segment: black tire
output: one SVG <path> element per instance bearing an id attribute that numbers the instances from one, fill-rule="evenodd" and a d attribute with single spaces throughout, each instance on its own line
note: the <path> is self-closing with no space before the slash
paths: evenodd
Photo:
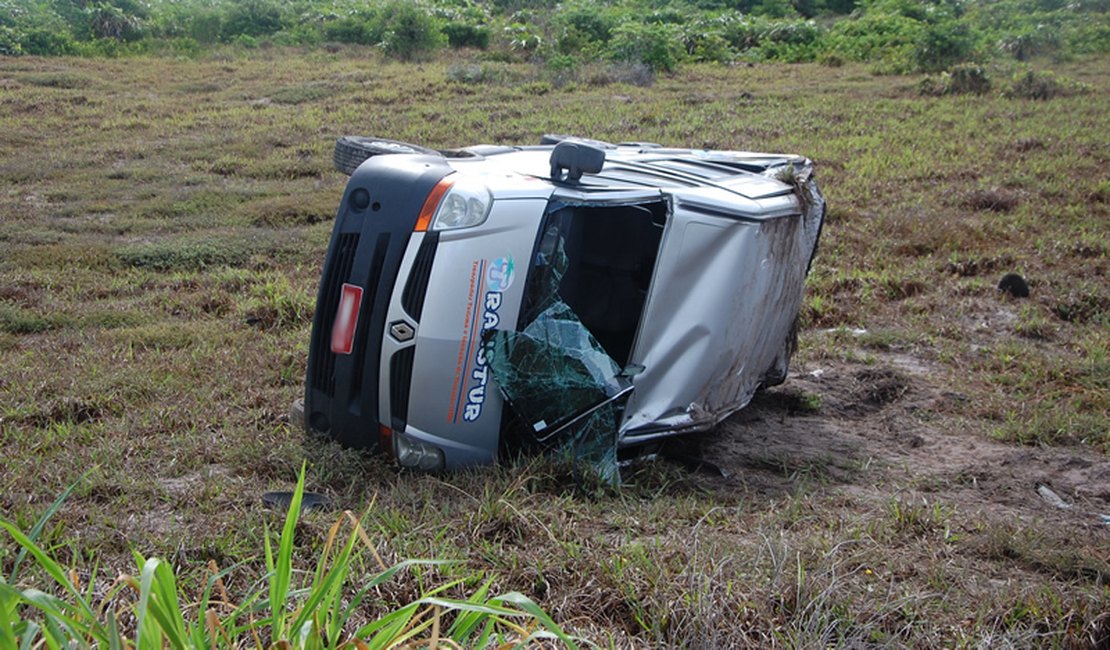
<path id="1" fill-rule="evenodd" d="M 336 169 L 348 175 L 352 174 L 364 161 L 376 155 L 395 154 L 422 154 L 441 155 L 437 151 L 416 145 L 382 138 L 358 136 L 342 136 L 336 142 L 333 154 L 333 162 Z"/>
<path id="2" fill-rule="evenodd" d="M 779 385 L 785 382 L 789 371 L 789 364 L 798 346 L 800 325 L 800 315 L 795 317 L 788 334 L 779 353 L 771 367 L 766 372 L 757 391 L 761 391 L 767 388 Z"/>

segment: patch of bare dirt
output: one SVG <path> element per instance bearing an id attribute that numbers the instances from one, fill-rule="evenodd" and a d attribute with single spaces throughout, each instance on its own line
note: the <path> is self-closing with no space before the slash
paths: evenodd
<path id="1" fill-rule="evenodd" d="M 843 487 L 854 495 L 881 499 L 906 489 L 930 492 L 957 509 L 1015 522 L 1046 521 L 1110 535 L 1110 526 L 1102 516 L 1110 514 L 1110 458 L 1085 447 L 1023 447 L 991 439 L 986 432 L 969 430 L 959 416 L 969 398 L 943 389 L 925 361 L 903 354 L 884 354 L 873 364 L 825 361 L 800 369 L 784 385 L 758 394 L 749 406 L 711 432 L 686 439 L 685 454 L 711 460 L 726 476 L 700 475 L 699 481 L 710 490 L 730 491 L 741 489 L 770 497 L 790 492 L 803 478 Z M 1037 491 L 1043 485 L 1061 498 L 1068 507 L 1052 503 Z"/>

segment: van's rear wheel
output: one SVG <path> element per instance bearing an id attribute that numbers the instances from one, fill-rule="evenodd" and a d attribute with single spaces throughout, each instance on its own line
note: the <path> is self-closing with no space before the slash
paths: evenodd
<path id="1" fill-rule="evenodd" d="M 349 175 L 353 173 L 365 160 L 376 155 L 393 154 L 424 154 L 441 155 L 437 151 L 413 144 L 381 138 L 358 136 L 342 136 L 336 142 L 333 154 L 333 163 L 337 170 Z"/>

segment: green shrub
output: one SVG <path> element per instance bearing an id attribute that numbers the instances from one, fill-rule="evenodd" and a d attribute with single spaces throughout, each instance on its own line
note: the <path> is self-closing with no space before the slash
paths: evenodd
<path id="1" fill-rule="evenodd" d="M 224 18 L 221 12 L 214 10 L 202 8 L 197 8 L 194 13 L 190 13 L 187 19 L 185 33 L 190 37 L 201 43 L 211 44 L 218 41 L 224 32 Z"/>
<path id="2" fill-rule="evenodd" d="M 240 36 L 246 36 L 254 38 L 271 35 L 281 30 L 284 25 L 283 15 L 279 5 L 269 0 L 240 0 L 229 5 L 222 23 L 222 34 L 224 40 L 231 41 Z"/>
<path id="3" fill-rule="evenodd" d="M 382 8 L 382 22 L 383 34 L 381 44 L 387 55 L 403 60 L 411 60 L 423 57 L 440 48 L 445 44 L 446 39 L 439 26 L 439 22 L 422 7 L 406 0 L 392 0 Z"/>
<path id="4" fill-rule="evenodd" d="M 763 53 L 786 52 L 799 46 L 809 46 L 805 48 L 813 53 L 807 57 L 810 61 L 819 49 L 819 45 L 824 37 L 824 30 L 813 21 L 803 20 L 775 20 L 759 17 L 724 15 L 714 21 L 719 35 L 727 41 L 732 48 L 741 52 L 755 48 L 760 48 L 772 43 L 777 45 Z M 772 56 L 764 58 L 776 58 Z"/>
<path id="5" fill-rule="evenodd" d="M 865 61 L 883 57 L 897 51 L 904 51 L 912 48 L 922 35 L 923 27 L 920 22 L 901 15 L 876 15 L 868 14 L 859 18 L 840 22 L 833 27 L 829 35 L 829 48 L 850 60 Z"/>
<path id="6" fill-rule="evenodd" d="M 1079 54 L 1105 54 L 1110 53 L 1110 25 L 1107 20 L 1085 21 L 1079 24 L 1064 37 L 1064 49 L 1068 52 Z"/>
<path id="7" fill-rule="evenodd" d="M 544 42 L 544 36 L 536 26 L 530 23 L 520 22 L 514 22 L 504 27 L 502 31 L 503 35 L 508 41 L 508 45 L 510 49 L 517 52 L 530 53 L 536 52 Z"/>
<path id="8" fill-rule="evenodd" d="M 618 14 L 611 10 L 593 3 L 589 4 L 579 3 L 565 5 L 555 19 L 566 35 L 572 34 L 585 42 L 592 43 L 607 43 L 612 36 L 613 29 L 620 23 Z"/>
<path id="9" fill-rule="evenodd" d="M 166 54 L 173 56 L 196 57 L 203 53 L 204 49 L 201 43 L 195 39 L 190 37 L 177 37 L 169 39 L 160 42 L 160 51 Z"/>
<path id="10" fill-rule="evenodd" d="M 843 15 L 849 14 L 856 10 L 859 4 L 858 0 L 825 0 L 822 4 L 824 9 L 829 13 Z"/>
<path id="11" fill-rule="evenodd" d="M 49 56 L 71 55 L 76 53 L 76 47 L 72 38 L 68 33 L 52 31 L 45 29 L 33 29 L 24 35 L 20 44 L 24 53 L 32 55 Z"/>
<path id="12" fill-rule="evenodd" d="M 1064 78 L 1059 78 L 1050 71 L 1038 72 L 1030 69 L 1015 74 L 1008 89 L 1003 92 L 1004 97 L 1037 100 L 1045 100 L 1082 93 L 1088 90 L 1085 86 Z"/>
<path id="13" fill-rule="evenodd" d="M 1026 61 L 1036 56 L 1057 50 L 1060 44 L 1059 35 L 1053 30 L 1045 29 L 1043 25 L 1039 25 L 1025 29 L 1019 33 L 1006 35 L 999 40 L 997 44 L 998 49 L 1020 61 Z"/>
<path id="14" fill-rule="evenodd" d="M 557 73 L 566 73 L 575 71 L 580 63 L 577 58 L 568 54 L 556 54 L 547 58 L 545 63 L 548 70 Z"/>
<path id="15" fill-rule="evenodd" d="M 946 69 L 957 63 L 968 61 L 972 58 L 974 46 L 974 36 L 966 24 L 953 21 L 944 21 L 927 26 L 917 40 L 913 52 L 913 58 L 916 70 L 924 72 L 935 72 Z"/>
<path id="16" fill-rule="evenodd" d="M 610 46 L 610 57 L 618 61 L 646 64 L 652 71 L 672 72 L 683 58 L 683 51 L 678 33 L 673 26 L 659 23 L 649 24 L 630 22 L 615 28 Z"/>
<path id="17" fill-rule="evenodd" d="M 799 15 L 795 10 L 791 0 L 763 0 L 752 9 L 754 14 L 771 18 L 779 18 L 796 17 Z"/>
<path id="18" fill-rule="evenodd" d="M 437 20 L 448 44 L 453 48 L 459 48 L 470 47 L 484 50 L 490 46 L 491 31 L 489 26 L 491 18 L 486 5 L 466 3 L 461 2 L 454 6 L 439 4 L 431 6 L 431 13 Z"/>
<path id="19" fill-rule="evenodd" d="M 489 28 L 484 25 L 478 25 L 460 22 L 452 22 L 445 25 L 442 30 L 446 37 L 449 45 L 453 48 L 471 47 L 481 49 L 489 48 L 490 37 Z"/>
<path id="20" fill-rule="evenodd" d="M 352 15 L 324 23 L 321 29 L 323 40 L 330 42 L 369 45 L 376 44 L 380 39 L 380 30 L 374 26 L 363 16 Z"/>
<path id="21" fill-rule="evenodd" d="M 257 49 L 259 46 L 259 40 L 253 36 L 246 34 L 238 34 L 230 39 L 230 42 L 243 48 L 248 49 Z"/>
<path id="22" fill-rule="evenodd" d="M 1019 60 L 1049 54 L 1059 59 L 1110 52 L 1110 25 L 1103 19 L 1107 0 L 996 0 L 968 3 L 958 0 L 690 0 L 680 3 L 571 0 L 552 6 L 539 0 L 379 0 L 365 4 L 311 0 L 291 5 L 274 0 L 41 0 L 0 0 L 0 54 L 118 56 L 168 51 L 164 44 L 169 39 L 190 38 L 175 50 L 190 57 L 200 51 L 196 44 L 231 42 L 250 49 L 262 45 L 315 45 L 321 42 L 380 45 L 389 56 L 405 60 L 419 58 L 441 47 L 495 49 L 484 56 L 500 56 L 503 60 L 542 59 L 552 54 L 569 55 L 580 61 L 603 58 L 624 61 L 644 61 L 657 70 L 669 70 L 682 60 L 729 62 L 742 52 L 747 60 L 867 62 L 882 73 L 939 72 L 961 62 L 978 61 L 992 53 L 1003 53 Z M 821 24 L 797 19 L 821 16 Z"/>
<path id="23" fill-rule="evenodd" d="M 0 56 L 17 56 L 23 54 L 23 51 L 19 32 L 13 28 L 4 25 L 0 25 Z"/>
<path id="24" fill-rule="evenodd" d="M 318 25 L 307 23 L 291 25 L 272 35 L 269 39 L 270 43 L 276 46 L 315 46 L 320 45 L 323 41 L 321 31 Z"/>
<path id="25" fill-rule="evenodd" d="M 727 14 L 722 16 L 717 20 L 719 33 L 735 50 L 742 51 L 759 46 L 770 26 L 766 19 L 734 14 Z"/>
<path id="26" fill-rule="evenodd" d="M 796 45 L 817 43 L 823 32 L 814 21 L 786 21 L 773 23 L 766 31 L 765 38 L 773 42 Z"/>
<path id="27" fill-rule="evenodd" d="M 145 24 L 147 12 L 144 6 L 129 2 L 123 2 L 121 6 L 105 2 L 98 2 L 86 8 L 89 32 L 94 39 L 113 39 L 119 41 L 134 41 L 145 36 Z"/>
<path id="28" fill-rule="evenodd" d="M 991 88 L 991 83 L 984 67 L 978 64 L 966 63 L 954 66 L 951 70 L 924 78 L 919 84 L 918 89 L 921 94 L 934 96 L 964 94 L 986 94 Z"/>
<path id="29" fill-rule="evenodd" d="M 736 59 L 736 54 L 726 39 L 719 34 L 714 33 L 700 34 L 695 38 L 686 40 L 686 51 L 694 61 L 711 62 L 728 62 Z"/>

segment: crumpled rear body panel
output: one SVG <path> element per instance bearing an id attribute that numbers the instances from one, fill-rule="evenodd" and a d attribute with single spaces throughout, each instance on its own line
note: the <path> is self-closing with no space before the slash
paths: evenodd
<path id="1" fill-rule="evenodd" d="M 806 198 L 788 197 L 793 208 L 776 215 L 758 217 L 707 209 L 705 200 L 692 205 L 677 196 L 632 361 L 646 368 L 634 378 L 634 389 L 621 428 L 621 444 L 632 444 L 661 435 L 708 428 L 747 404 L 766 377 L 784 377 L 793 325 L 801 305 L 804 281 L 823 217 L 825 203 L 813 183 L 803 183 L 798 193 Z M 804 215 L 798 216 L 798 202 L 803 203 Z"/>

